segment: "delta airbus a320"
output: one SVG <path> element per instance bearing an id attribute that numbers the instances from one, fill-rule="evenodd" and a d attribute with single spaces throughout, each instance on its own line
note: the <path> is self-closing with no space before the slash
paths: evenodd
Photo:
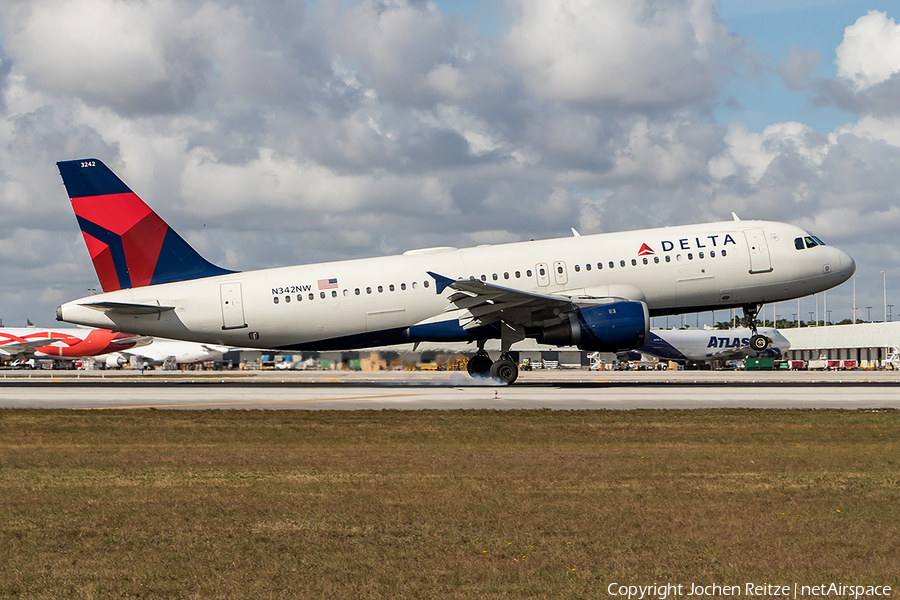
<path id="1" fill-rule="evenodd" d="M 104 293 L 68 302 L 57 308 L 58 320 L 146 335 L 225 345 L 291 351 L 365 348 L 409 342 L 477 342 L 478 351 L 468 364 L 469 374 L 512 384 L 519 372 L 509 353 L 515 342 L 535 337 L 540 343 L 614 352 L 639 348 L 648 343 L 650 317 L 742 307 L 753 332 L 751 347 L 764 349 L 769 341 L 756 330 L 756 316 L 761 304 L 792 299 L 827 290 L 848 280 L 857 268 L 851 257 L 794 225 L 764 221 L 732 221 L 464 248 L 440 247 L 407 251 L 401 255 L 237 272 L 217 267 L 200 256 L 99 159 L 57 162 Z M 486 339 L 501 339 L 501 353 L 495 361 L 483 350 Z"/>

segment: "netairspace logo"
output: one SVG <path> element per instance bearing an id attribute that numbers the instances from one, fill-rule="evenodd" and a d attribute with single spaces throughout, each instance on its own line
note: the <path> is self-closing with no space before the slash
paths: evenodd
<path id="1" fill-rule="evenodd" d="M 842 583 L 824 583 L 816 585 L 805 585 L 799 584 L 785 585 L 746 583 L 742 585 L 731 585 L 711 584 L 707 585 L 687 584 L 674 584 L 628 585 L 615 582 L 607 586 L 607 593 L 611 596 L 638 600 L 647 599 L 666 600 L 667 598 L 688 597 L 700 598 L 704 597 L 743 596 L 754 598 L 778 598 L 835 597 L 857 599 L 861 598 L 892 597 L 892 586 L 854 585 L 846 585 Z"/>

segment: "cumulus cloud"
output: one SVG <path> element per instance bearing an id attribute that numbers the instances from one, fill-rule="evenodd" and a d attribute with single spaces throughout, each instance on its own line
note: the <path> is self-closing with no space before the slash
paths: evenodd
<path id="1" fill-rule="evenodd" d="M 836 52 L 837 75 L 848 83 L 855 91 L 861 91 L 887 80 L 894 74 L 900 72 L 900 26 L 885 13 L 872 10 L 845 29 L 844 38 Z"/>
<path id="2" fill-rule="evenodd" d="M 697 0 L 659 3 L 646 1 L 629 2 L 578 0 L 519 0 L 516 4 L 522 16 L 506 36 L 506 48 L 512 61 L 520 66 L 528 86 L 542 97 L 578 102 L 597 103 L 610 106 L 668 106 L 712 98 L 716 93 L 717 82 L 743 48 L 740 38 L 732 35 L 717 16 L 711 3 Z"/>
<path id="3" fill-rule="evenodd" d="M 886 116 L 900 114 L 900 26 L 884 12 L 871 11 L 846 28 L 842 42 L 836 51 L 837 57 L 835 61 L 838 76 L 836 80 L 814 80 L 811 85 L 816 92 L 814 103 L 820 105 L 832 105 L 850 112 Z"/>
<path id="4" fill-rule="evenodd" d="M 124 2 L 117 0 L 60 0 L 17 5 L 16 17 L 20 26 L 10 32 L 8 43 L 12 57 L 20 71 L 36 89 L 83 98 L 87 101 L 108 105 L 127 112 L 168 112 L 190 106 L 204 77 L 203 57 L 196 44 L 190 43 L 190 33 L 183 30 L 185 16 L 174 3 L 164 2 L 157 4 Z"/>

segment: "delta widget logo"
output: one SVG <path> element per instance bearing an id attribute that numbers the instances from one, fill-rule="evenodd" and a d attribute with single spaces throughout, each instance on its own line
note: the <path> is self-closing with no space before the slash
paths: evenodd
<path id="1" fill-rule="evenodd" d="M 642 243 L 642 245 L 638 253 L 638 256 L 643 256 L 652 255 L 656 253 L 646 244 L 646 243 Z"/>

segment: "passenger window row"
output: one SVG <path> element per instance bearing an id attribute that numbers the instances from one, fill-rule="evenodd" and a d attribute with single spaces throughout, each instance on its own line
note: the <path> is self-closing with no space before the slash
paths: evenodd
<path id="1" fill-rule="evenodd" d="M 716 250 L 710 250 L 708 254 L 703 251 L 699 251 L 695 257 L 699 259 L 714 258 L 718 255 Z M 590 271 L 595 268 L 601 271 L 604 267 L 604 262 L 598 262 L 594 268 L 593 263 L 586 263 L 584 266 L 585 271 Z M 489 277 L 494 281 L 499 281 L 501 277 L 499 273 L 494 273 Z M 647 257 L 642 257 L 640 262 L 644 265 L 649 265 L 651 260 Z M 695 256 L 693 252 L 686 253 L 686 260 L 694 260 Z M 652 260 L 654 264 L 658 264 L 662 261 L 659 256 L 653 256 Z M 681 254 L 675 254 L 675 261 L 682 261 L 685 257 Z M 672 255 L 664 255 L 664 261 L 668 263 L 672 262 Z M 575 272 L 581 272 L 582 267 L 579 263 L 573 266 Z M 510 272 L 505 272 L 501 275 L 504 280 L 510 279 Z M 608 261 L 608 268 L 612 269 L 616 267 L 615 261 Z M 727 250 L 719 250 L 719 254 L 722 258 L 727 256 Z M 628 264 L 625 260 L 619 260 L 619 266 L 624 268 Z M 544 268 L 539 268 L 539 275 L 543 277 L 547 274 Z M 633 258 L 630 262 L 633 267 L 639 264 L 638 259 Z M 563 266 L 559 265 L 557 269 L 558 274 L 563 274 L 564 270 Z M 482 274 L 479 279 L 486 282 L 488 279 L 488 275 Z M 514 275 L 516 279 L 521 278 L 521 271 L 515 271 Z M 532 277 L 532 271 L 527 269 L 525 273 L 528 278 Z"/>
<path id="2" fill-rule="evenodd" d="M 509 280 L 511 277 L 510 272 L 504 272 L 501 277 L 505 280 Z M 514 277 L 519 280 L 522 276 L 522 271 L 514 271 Z M 500 279 L 500 275 L 497 273 L 493 273 L 491 277 L 493 281 L 497 281 Z M 526 278 L 530 278 L 533 274 L 529 268 L 525 273 Z M 487 276 L 483 274 L 479 277 L 481 281 L 487 281 Z M 472 279 L 476 278 L 473 274 Z M 544 275 L 543 271 L 540 275 Z"/>
<path id="3" fill-rule="evenodd" d="M 393 292 L 397 290 L 404 291 L 408 289 L 416 290 L 419 286 L 419 282 L 412 282 L 408 288 L 407 283 L 401 283 L 398 288 L 394 284 L 390 284 L 386 287 L 389 292 Z M 385 288 L 382 284 L 373 289 L 371 286 L 365 288 L 365 294 L 370 295 L 376 292 L 380 294 L 385 292 Z M 344 297 L 349 297 L 351 294 L 351 290 L 344 288 L 340 294 Z M 284 295 L 284 303 L 290 303 L 295 296 L 290 295 Z M 363 295 L 363 290 L 360 288 L 355 288 L 352 293 L 357 296 Z M 297 302 L 304 301 L 304 294 L 297 293 L 295 297 Z M 329 295 L 324 291 L 319 291 L 319 299 L 326 299 Z M 316 294 L 311 292 L 306 295 L 308 301 L 315 300 Z M 339 294 L 337 290 L 331 290 L 330 295 L 333 298 L 338 298 Z M 273 296 L 273 303 L 278 304 L 282 301 L 280 296 Z M 431 286 L 428 280 L 422 282 L 422 287 L 427 289 Z"/>
<path id="4" fill-rule="evenodd" d="M 491 274 L 492 281 L 507 280 L 511 278 L 521 279 L 524 272 L 518 270 L 511 273 L 507 271 L 501 274 L 495 273 Z M 534 275 L 531 269 L 525 269 L 524 274 L 526 278 L 530 278 Z M 589 272 L 594 268 L 593 263 L 586 263 L 583 268 Z M 705 259 L 707 254 L 700 250 L 697 254 L 697 259 Z M 650 265 L 650 259 L 646 256 L 641 259 L 642 265 Z M 355 288 L 352 293 L 358 297 L 364 292 L 359 288 Z M 652 256 L 653 264 L 658 264 L 662 261 L 659 256 Z M 716 250 L 711 250 L 707 253 L 709 258 L 717 257 Z M 596 262 L 596 269 L 601 271 L 604 267 L 604 262 Z M 385 292 L 384 286 L 380 285 L 374 289 L 380 294 Z M 680 253 L 675 255 L 675 261 L 680 262 L 685 258 Z M 342 293 L 343 297 L 350 297 L 350 289 L 343 289 Z M 372 287 L 365 287 L 365 294 L 370 295 L 374 293 Z M 543 277 L 547 275 L 546 271 L 542 266 L 539 270 L 539 276 Z M 608 261 L 608 268 L 613 270 L 616 266 L 615 261 Z M 389 292 L 393 292 L 397 289 L 394 284 L 389 284 L 387 288 Z M 672 262 L 672 256 L 667 254 L 663 257 L 666 263 Z M 694 253 L 690 252 L 685 255 L 687 260 L 694 260 Z M 407 290 L 406 283 L 400 283 L 399 288 L 401 292 Z M 331 290 L 331 298 L 337 298 L 339 294 L 337 290 Z M 293 297 L 287 294 L 284 298 L 285 303 L 290 303 Z M 727 249 L 718 251 L 721 257 L 727 257 Z M 327 299 L 327 293 L 323 291 L 318 293 L 321 299 Z M 581 272 L 581 265 L 577 263 L 574 267 L 574 272 Z M 630 262 L 633 267 L 638 265 L 638 259 L 633 258 Z M 418 282 L 413 282 L 409 287 L 414 290 L 418 288 Z M 619 267 L 625 267 L 627 264 L 625 260 L 619 260 Z M 315 300 L 315 294 L 308 292 L 308 300 Z M 296 294 L 296 301 L 303 301 L 303 294 Z M 280 301 L 279 296 L 273 296 L 273 302 L 277 305 Z M 486 282 L 489 278 L 483 273 L 479 280 Z M 428 288 L 430 284 L 427 280 L 422 282 L 423 288 Z M 557 268 L 558 273 L 562 274 L 564 270 L 560 264 Z M 795 245 L 798 241 L 802 244 L 804 238 L 796 238 Z M 818 244 L 813 242 L 811 247 Z"/>

